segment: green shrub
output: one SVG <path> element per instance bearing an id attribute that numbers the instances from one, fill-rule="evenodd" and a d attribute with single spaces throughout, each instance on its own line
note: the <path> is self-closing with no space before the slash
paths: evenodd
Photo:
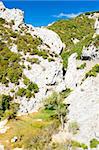
<path id="1" fill-rule="evenodd" d="M 68 97 L 68 96 L 72 90 L 68 88 L 67 89 L 63 91 L 60 93 L 64 99 L 65 98 Z"/>
<path id="2" fill-rule="evenodd" d="M 22 78 L 24 79 L 23 82 L 25 85 L 29 85 L 30 84 L 30 80 L 25 76 Z"/>
<path id="3" fill-rule="evenodd" d="M 31 98 L 33 96 L 34 97 L 35 96 L 34 93 L 33 93 L 29 90 L 27 88 L 26 93 L 26 98 Z"/>
<path id="4" fill-rule="evenodd" d="M 39 44 L 40 45 L 42 43 L 41 39 L 36 37 L 37 38 L 33 38 L 31 34 L 27 33 L 24 35 L 22 35 L 18 36 L 17 41 L 16 40 L 17 47 L 19 51 L 23 51 L 25 53 L 30 52 L 30 55 L 33 51 L 34 53 L 37 48 Z"/>
<path id="5" fill-rule="evenodd" d="M 20 57 L 19 55 L 14 53 L 9 50 L 5 43 L 0 42 L 0 50 L 1 48 L 0 53 L 0 82 L 4 83 L 2 84 L 7 84 L 9 81 L 10 79 L 10 82 L 18 84 L 18 80 L 20 79 L 22 75 L 22 71 L 21 66 L 17 63 L 20 61 Z"/>
<path id="6" fill-rule="evenodd" d="M 77 66 L 77 69 L 84 69 L 86 67 L 86 63 L 81 64 L 78 68 Z"/>
<path id="7" fill-rule="evenodd" d="M 19 109 L 19 104 L 17 103 L 11 102 L 10 104 L 10 108 L 5 111 L 4 117 L 10 119 L 12 119 L 16 117 L 18 109 Z"/>
<path id="8" fill-rule="evenodd" d="M 99 141 L 96 139 L 92 139 L 90 142 L 90 148 L 95 148 L 99 145 Z"/>
<path id="9" fill-rule="evenodd" d="M 19 88 L 17 92 L 17 95 L 22 97 L 26 95 L 26 89 L 24 88 Z"/>
<path id="10" fill-rule="evenodd" d="M 31 84 L 29 80 L 28 81 L 26 77 L 26 81 L 25 81 L 28 86 L 27 88 L 19 88 L 16 94 L 16 95 L 21 96 L 21 97 L 26 96 L 26 98 L 31 98 L 33 96 L 34 98 L 35 94 L 36 93 L 39 91 L 38 85 L 37 87 L 37 84 L 31 82 Z"/>
<path id="11" fill-rule="evenodd" d="M 93 76 L 94 77 L 98 76 L 97 75 L 98 72 L 99 74 L 99 64 L 97 64 L 93 67 L 92 68 L 89 72 L 86 73 L 85 78 Z"/>
<path id="12" fill-rule="evenodd" d="M 11 37 L 16 38 L 18 37 L 16 36 L 18 36 L 16 32 L 12 32 L 11 35 Z"/>
<path id="13" fill-rule="evenodd" d="M 57 118 L 60 122 L 63 130 L 64 127 L 64 123 L 66 122 L 66 115 L 68 111 L 68 105 L 64 103 L 63 102 L 64 98 L 59 94 L 58 95 L 55 91 L 50 97 L 45 100 L 44 106 L 45 110 L 52 110 L 54 112 L 52 116 L 53 118 Z"/>
<path id="14" fill-rule="evenodd" d="M 27 88 L 28 90 L 33 91 L 36 93 L 39 91 L 38 85 L 35 83 L 31 82 Z"/>
<path id="15" fill-rule="evenodd" d="M 15 118 L 18 110 L 19 108 L 19 104 L 18 103 L 14 103 L 13 100 L 13 98 L 11 96 L 7 95 L 1 95 L 0 98 L 0 119 L 5 118 L 12 119 L 10 118 Z"/>
<path id="16" fill-rule="evenodd" d="M 6 111 L 4 110 L 9 109 L 10 105 L 10 101 L 13 99 L 8 95 L 2 95 L 1 100 L 1 104 L 0 105 L 2 106 L 0 106 L 3 111 Z"/>
<path id="17" fill-rule="evenodd" d="M 71 144 L 73 148 L 79 148 L 77 147 L 82 148 L 85 150 L 89 149 L 88 148 L 88 146 L 87 145 L 83 143 L 79 143 L 78 141 L 71 141 Z"/>
<path id="18" fill-rule="evenodd" d="M 39 59 L 37 58 L 27 58 L 27 61 L 30 62 L 32 63 L 30 64 L 35 64 L 33 63 L 39 64 Z"/>
<path id="19" fill-rule="evenodd" d="M 13 89 L 11 89 L 10 92 L 14 93 L 16 91 Z"/>
<path id="20" fill-rule="evenodd" d="M 28 65 L 28 70 L 31 70 L 31 66 Z"/>
<path id="21" fill-rule="evenodd" d="M 5 19 L 1 18 L 0 19 L 0 24 L 5 24 Z"/>
<path id="22" fill-rule="evenodd" d="M 48 60 L 49 62 L 54 61 L 55 61 L 54 58 L 48 58 Z"/>

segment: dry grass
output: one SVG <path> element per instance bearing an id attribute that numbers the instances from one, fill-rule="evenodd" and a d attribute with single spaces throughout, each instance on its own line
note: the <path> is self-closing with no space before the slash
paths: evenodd
<path id="1" fill-rule="evenodd" d="M 7 125 L 8 126 L 11 128 L 4 134 L 0 135 L 0 143 L 4 144 L 6 149 L 6 150 L 10 150 L 16 147 L 24 147 L 24 146 L 26 143 L 27 139 L 31 138 L 31 137 L 35 138 L 34 137 L 38 136 L 39 133 L 42 133 L 42 131 L 48 128 L 53 124 L 55 120 L 51 120 L 50 117 L 53 112 L 52 111 L 48 111 L 42 110 L 41 111 L 25 116 L 17 117 L 16 120 L 10 120 Z M 11 139 L 15 136 L 19 137 L 18 138 L 17 142 L 13 143 L 11 143 Z"/>

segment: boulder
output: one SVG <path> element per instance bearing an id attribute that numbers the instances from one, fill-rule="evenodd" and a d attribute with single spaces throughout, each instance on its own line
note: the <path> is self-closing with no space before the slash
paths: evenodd
<path id="1" fill-rule="evenodd" d="M 11 139 L 11 143 L 13 143 L 17 141 L 18 139 L 16 136 Z"/>

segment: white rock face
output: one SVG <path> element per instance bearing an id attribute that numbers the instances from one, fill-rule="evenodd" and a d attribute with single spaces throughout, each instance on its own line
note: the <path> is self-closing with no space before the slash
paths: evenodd
<path id="1" fill-rule="evenodd" d="M 99 34 L 99 19 L 97 17 L 95 23 L 94 27 L 96 31 L 96 34 Z"/>
<path id="2" fill-rule="evenodd" d="M 88 16 L 88 18 L 96 20 L 95 21 L 94 27 L 95 31 L 95 32 L 98 36 L 99 32 L 99 12 L 95 12 L 97 13 L 93 13 Z"/>
<path id="3" fill-rule="evenodd" d="M 6 118 L 5 120 L 1 121 L 0 124 L 0 134 L 3 134 L 10 128 L 6 126 L 6 125 L 8 121 Z"/>
<path id="4" fill-rule="evenodd" d="M 84 47 L 82 53 L 82 58 L 96 59 L 99 59 L 99 49 L 97 48 L 92 44 L 90 45 L 88 46 L 90 47 Z"/>
<path id="5" fill-rule="evenodd" d="M 27 78 L 28 78 L 33 82 L 37 83 L 37 84 L 39 88 L 39 92 L 35 94 L 35 98 L 32 97 L 29 101 L 26 97 L 18 97 L 17 101 L 20 103 L 20 111 L 18 112 L 22 112 L 22 113 L 35 111 L 39 106 L 42 100 L 43 99 L 47 96 L 51 94 L 54 90 L 60 92 L 63 90 L 65 90 L 65 84 L 63 78 L 62 63 L 62 59 L 58 56 L 55 60 L 50 62 L 46 59 L 46 60 L 41 57 L 35 56 L 40 60 L 40 64 L 31 64 L 30 62 L 26 61 L 27 57 L 32 58 L 27 52 L 26 56 L 22 53 L 21 52 L 22 57 L 24 57 L 25 58 L 24 63 L 25 67 L 27 68 L 23 70 L 23 71 Z M 2 4 L 4 3 L 0 3 L 0 17 L 5 19 L 6 21 L 10 22 L 13 20 L 15 24 L 14 26 L 13 24 L 13 29 L 20 30 L 21 28 L 24 29 L 24 32 L 28 32 L 29 33 L 34 37 L 40 37 L 42 40 L 42 45 L 38 47 L 39 50 L 43 49 L 43 48 L 50 53 L 54 55 L 56 54 L 60 54 L 61 50 L 63 49 L 64 45 L 61 40 L 59 36 L 54 32 L 45 28 L 36 28 L 31 25 L 27 25 L 23 23 L 23 13 L 21 10 L 17 9 L 8 9 Z M 9 85 L 9 87 L 5 87 L 5 86 L 1 84 L 0 86 L 1 86 L 0 90 L 1 94 L 5 94 L 3 93 L 10 94 L 12 97 L 13 95 L 14 94 L 9 91 L 12 89 L 14 89 L 16 93 L 19 87 L 21 87 L 25 88 L 25 86 L 20 80 L 20 84 L 16 86 L 12 84 Z M 14 43 L 10 48 L 11 51 L 17 53 L 18 53 L 17 47 Z M 31 68 L 31 70 L 28 70 L 28 64 Z M 18 62 L 22 65 L 22 61 Z"/>
<path id="6" fill-rule="evenodd" d="M 99 140 L 99 76 L 98 76 L 95 78 L 91 77 L 91 78 L 86 79 L 83 84 L 74 90 L 66 100 L 66 102 L 70 104 L 69 109 L 68 119 L 68 123 L 66 124 L 76 121 L 79 127 L 79 130 L 77 134 L 72 136 L 74 139 L 83 143 L 89 144 L 89 141 L 93 138 L 95 138 Z"/>
<path id="7" fill-rule="evenodd" d="M 68 65 L 67 70 L 65 76 L 65 84 L 67 88 L 74 89 L 76 88 L 78 83 L 79 83 L 80 74 L 83 72 L 79 70 L 77 70 L 77 64 L 76 59 L 77 55 L 78 54 L 74 53 L 69 57 L 68 61 Z"/>
<path id="8" fill-rule="evenodd" d="M 39 87 L 43 87 L 46 83 L 46 85 L 52 85 L 56 83 L 54 82 L 61 81 L 62 77 L 62 63 L 59 61 L 62 59 L 57 59 L 57 61 L 49 62 L 48 62 L 47 58 L 46 60 L 42 60 L 40 64 L 33 64 L 31 67 L 33 68 L 30 70 L 24 69 L 24 73 L 29 79 L 38 84 Z"/>
<path id="9" fill-rule="evenodd" d="M 0 18 L 2 18 L 6 20 L 8 22 L 14 21 L 15 25 L 13 25 L 13 29 L 16 30 L 14 29 L 18 29 L 18 26 L 23 23 L 23 19 L 24 19 L 23 15 L 23 11 L 22 11 L 18 9 L 14 9 L 16 8 L 11 9 L 5 8 L 5 7 L 1 1 L 0 3 Z"/>
<path id="10" fill-rule="evenodd" d="M 48 45 L 49 49 L 50 47 L 50 52 L 53 52 L 57 54 L 61 54 L 60 53 L 62 50 L 64 46 L 64 45 L 61 40 L 59 36 L 54 32 L 48 29 L 43 27 L 42 28 L 36 27 L 38 28 L 34 28 L 33 26 L 28 25 L 29 28 L 30 26 L 30 31 L 31 35 L 35 35 L 41 38 L 46 45 Z"/>
<path id="11" fill-rule="evenodd" d="M 59 58 L 57 58 L 56 61 L 50 62 L 48 62 L 48 60 L 41 59 L 43 60 L 39 63 L 41 64 L 34 64 L 31 66 L 31 70 L 25 69 L 24 68 L 24 72 L 25 76 L 29 78 L 30 80 L 30 81 L 34 82 L 38 85 L 39 89 L 39 91 L 36 95 L 35 93 L 35 98 L 31 98 L 28 102 L 25 97 L 20 100 L 21 102 L 20 111 L 23 112 L 29 111 L 30 112 L 36 111 L 39 106 L 40 106 L 42 102 L 42 98 L 43 99 L 49 95 L 54 91 L 60 92 L 66 89 L 65 84 L 63 80 L 63 76 L 62 67 L 61 59 Z M 25 66 L 27 63 L 28 62 L 25 62 Z"/>

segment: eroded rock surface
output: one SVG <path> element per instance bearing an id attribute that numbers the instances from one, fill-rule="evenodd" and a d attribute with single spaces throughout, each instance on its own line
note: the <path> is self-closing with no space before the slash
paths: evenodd
<path id="1" fill-rule="evenodd" d="M 68 119 L 69 119 L 68 123 L 77 122 L 79 129 L 77 134 L 75 136 L 74 134 L 74 139 L 83 143 L 87 143 L 87 145 L 90 141 L 90 140 L 94 138 L 99 139 L 99 76 L 95 77 L 97 78 L 92 77 L 85 80 L 81 86 L 80 86 L 76 89 L 71 94 L 66 100 L 66 102 L 68 102 L 70 104 L 69 109 Z"/>

